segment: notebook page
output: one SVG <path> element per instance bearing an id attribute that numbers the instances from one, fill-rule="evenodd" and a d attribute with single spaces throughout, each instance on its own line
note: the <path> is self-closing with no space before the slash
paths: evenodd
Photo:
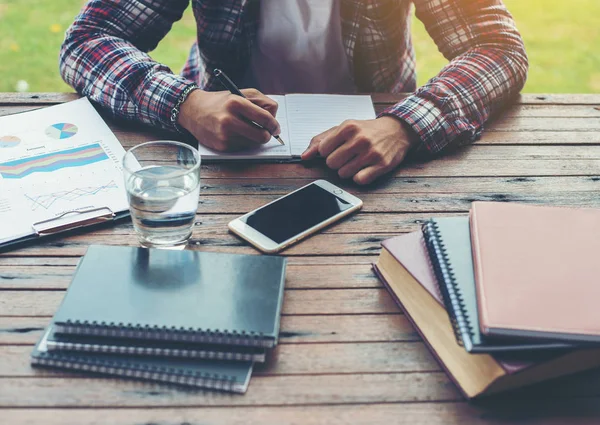
<path id="1" fill-rule="evenodd" d="M 286 103 L 292 156 L 300 156 L 308 146 L 313 137 L 339 124 L 348 119 L 364 120 L 377 118 L 375 112 L 370 95 L 341 95 L 319 94 L 292 94 L 286 96 Z"/>
<path id="2" fill-rule="evenodd" d="M 198 151 L 203 159 L 250 159 L 268 157 L 273 159 L 282 158 L 289 159 L 291 155 L 289 141 L 290 139 L 286 115 L 286 100 L 284 96 L 270 95 L 269 97 L 278 103 L 278 109 L 276 117 L 280 125 L 281 131 L 280 136 L 286 144 L 282 145 L 273 137 L 268 143 L 259 146 L 255 148 L 236 152 L 228 152 L 224 153 L 211 149 L 200 144 L 198 146 Z"/>

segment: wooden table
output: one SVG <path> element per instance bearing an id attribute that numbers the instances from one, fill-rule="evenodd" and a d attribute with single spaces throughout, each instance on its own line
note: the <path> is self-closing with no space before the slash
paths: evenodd
<path id="1" fill-rule="evenodd" d="M 510 423 L 545 424 L 600 424 L 600 372 L 585 373 L 475 404 L 464 401 L 371 271 L 371 263 L 376 260 L 383 239 L 414 230 L 429 217 L 466 214 L 473 200 L 495 200 L 600 207 L 600 95 L 525 95 L 488 128 L 483 138 L 471 147 L 427 163 L 406 164 L 391 178 L 365 189 L 342 181 L 321 166 L 306 168 L 300 164 L 203 165 L 202 186 L 193 249 L 256 254 L 255 250 L 226 231 L 227 221 L 319 177 L 342 185 L 364 200 L 364 211 L 285 251 L 289 259 L 280 344 L 266 366 L 256 371 L 245 396 L 183 390 L 151 384 L 32 369 L 29 365 L 29 352 L 61 301 L 78 260 L 90 243 L 137 245 L 130 222 L 84 234 L 51 240 L 0 255 L 0 424 L 26 424 L 250 424 L 487 424 Z M 74 95 L 46 94 L 28 95 L 0 94 L 0 116 L 75 99 Z M 159 136 L 138 128 L 110 124 L 125 148 Z M 372 95 L 378 111 L 401 97 L 392 95 Z"/>

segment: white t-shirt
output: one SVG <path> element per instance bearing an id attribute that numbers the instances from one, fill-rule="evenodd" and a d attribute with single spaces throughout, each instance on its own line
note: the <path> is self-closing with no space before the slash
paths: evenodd
<path id="1" fill-rule="evenodd" d="M 342 42 L 339 0 L 261 0 L 260 25 L 251 58 L 245 85 L 254 87 L 265 93 L 290 92 L 319 93 L 354 93 L 355 89 L 348 65 L 348 59 Z"/>

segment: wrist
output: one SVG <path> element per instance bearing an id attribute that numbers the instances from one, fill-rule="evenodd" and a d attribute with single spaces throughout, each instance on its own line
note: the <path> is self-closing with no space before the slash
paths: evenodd
<path id="1" fill-rule="evenodd" d="M 385 124 L 390 126 L 396 134 L 399 134 L 399 139 L 407 143 L 410 149 L 417 145 L 420 139 L 417 134 L 411 126 L 403 120 L 392 116 L 386 115 L 378 118 L 379 120 L 383 120 L 387 123 Z"/>
<path id="2" fill-rule="evenodd" d="M 189 116 L 190 98 L 195 92 L 199 90 L 197 84 L 191 84 L 183 90 L 177 102 L 173 108 L 171 114 L 171 122 L 173 126 L 178 132 L 182 133 L 182 129 L 188 130 L 188 119 L 185 118 Z M 187 106 L 183 106 L 186 104 L 187 102 Z"/>

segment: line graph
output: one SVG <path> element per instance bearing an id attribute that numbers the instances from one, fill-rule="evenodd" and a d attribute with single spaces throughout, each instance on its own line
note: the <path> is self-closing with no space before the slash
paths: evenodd
<path id="1" fill-rule="evenodd" d="M 48 209 L 58 200 L 71 202 L 83 197 L 95 195 L 103 191 L 107 191 L 111 189 L 117 189 L 118 187 L 114 180 L 112 180 L 105 185 L 89 187 L 80 187 L 69 190 L 53 192 L 48 194 L 32 196 L 25 194 L 25 196 L 31 203 L 31 210 L 35 211 L 40 208 Z"/>

